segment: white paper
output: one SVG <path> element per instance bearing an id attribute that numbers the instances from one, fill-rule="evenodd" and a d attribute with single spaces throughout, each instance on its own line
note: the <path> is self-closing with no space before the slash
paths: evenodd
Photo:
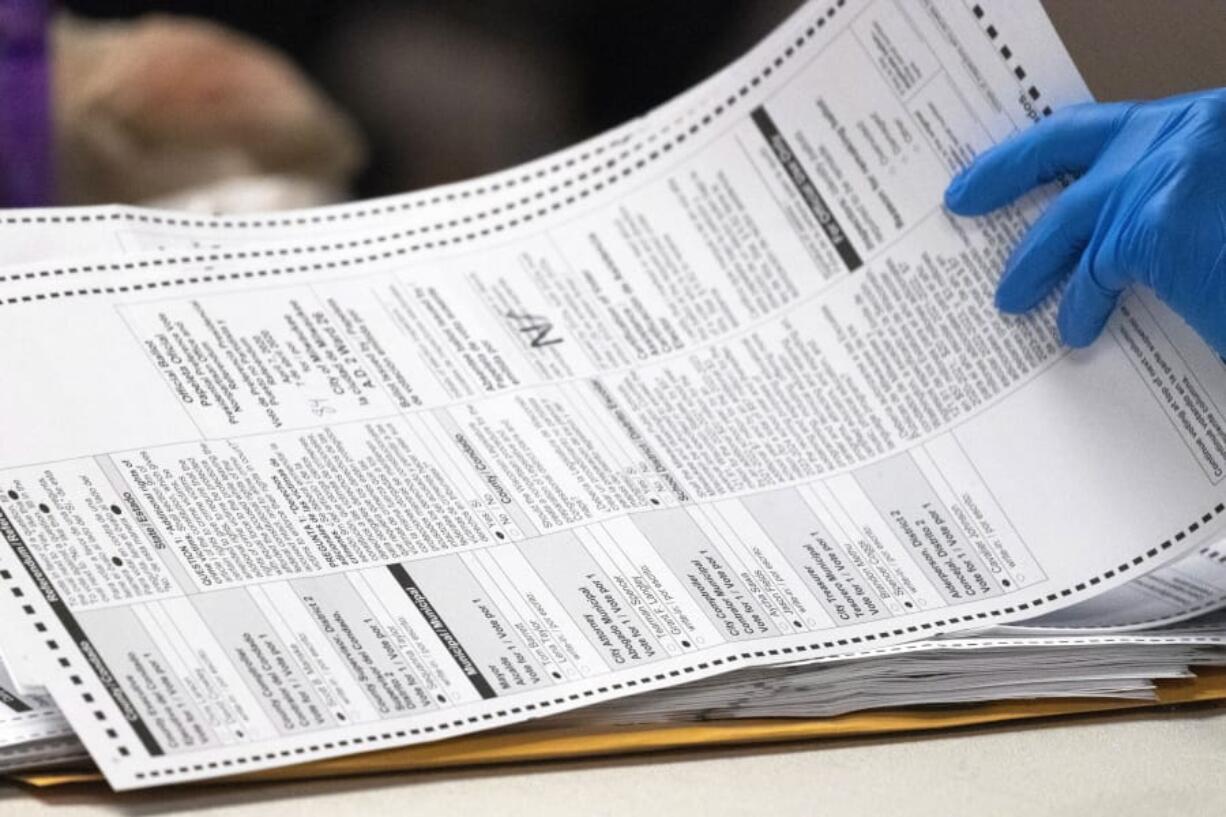
<path id="1" fill-rule="evenodd" d="M 1036 3 L 900 4 L 883 1 L 807 7 L 716 99 L 631 172 L 546 203 L 544 215 L 440 246 L 317 250 L 225 257 L 48 276 L 0 299 L 0 373 L 0 414 L 17 430 L 0 438 L 0 590 L 11 633 L 0 634 L 18 677 L 45 685 L 116 788 L 175 782 L 472 732 L 748 665 L 823 656 L 1014 620 L 1087 599 L 1215 539 L 1223 494 L 1212 456 L 1226 377 L 1219 361 L 1173 316 L 1143 294 L 1128 297 L 1105 342 L 1074 356 L 1054 342 L 1051 307 L 1025 320 L 998 317 L 988 298 L 1002 257 L 1041 206 L 1041 197 L 980 222 L 953 220 L 938 204 L 949 175 L 975 151 L 1086 93 Z M 1183 432 L 1167 418 L 1181 407 L 1137 373 L 1161 355 L 1188 399 L 1203 400 L 1205 425 Z"/>
<path id="2" fill-rule="evenodd" d="M 1109 592 L 1068 608 L 1014 625 L 1005 625 L 1001 630 L 1039 634 L 1091 632 L 1123 632 L 1173 624 L 1226 606 L 1226 553 L 1218 546 L 1208 546 Z"/>
<path id="3" fill-rule="evenodd" d="M 47 696 L 20 693 L 4 666 L 0 663 L 0 758 L 17 755 L 16 746 L 72 736 L 72 730 Z"/>
<path id="4" fill-rule="evenodd" d="M 373 243 L 411 245 L 412 235 L 454 235 L 446 226 L 479 224 L 499 213 L 511 213 L 591 177 L 615 181 L 615 172 L 668 139 L 676 129 L 683 128 L 721 86 L 736 82 L 754 56 L 777 51 L 787 31 L 786 24 L 757 46 L 751 54 L 645 116 L 559 153 L 508 171 L 442 187 L 370 201 L 300 212 L 216 218 L 134 207 L 89 207 L 14 211 L 0 218 L 0 242 L 6 247 L 5 260 L 21 262 L 0 266 L 0 281 L 9 298 L 44 296 L 62 289 L 62 276 L 104 269 L 130 270 L 132 264 L 168 264 L 185 258 L 182 251 L 207 252 L 210 261 L 222 253 L 276 253 L 291 245 L 298 252 L 323 246 L 350 249 Z M 1217 550 L 1198 552 L 1114 592 L 1024 624 L 1035 632 L 1129 630 L 1181 621 L 1226 604 L 1226 569 Z M 126 254 L 122 261 L 112 255 L 116 248 Z"/>

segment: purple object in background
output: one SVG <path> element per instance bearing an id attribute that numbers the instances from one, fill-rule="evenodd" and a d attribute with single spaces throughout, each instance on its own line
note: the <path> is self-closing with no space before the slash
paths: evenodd
<path id="1" fill-rule="evenodd" d="M 53 189 L 51 146 L 52 141 L 47 33 L 49 12 L 49 0 L 0 0 L 0 206 L 19 207 L 51 204 Z"/>

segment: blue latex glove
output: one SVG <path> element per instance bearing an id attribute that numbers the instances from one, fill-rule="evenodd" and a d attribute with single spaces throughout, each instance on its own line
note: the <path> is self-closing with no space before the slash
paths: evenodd
<path id="1" fill-rule="evenodd" d="M 1221 354 L 1226 354 L 1226 168 L 1226 88 L 1144 103 L 1087 104 L 1063 110 L 982 154 L 950 184 L 945 196 L 947 208 L 959 215 L 981 215 L 1010 202 L 1033 187 L 1067 174 L 1080 176 L 1051 203 L 1011 255 L 998 286 L 995 303 L 1003 312 L 1022 313 L 1038 305 L 1071 271 L 1059 309 L 1057 324 L 1063 341 L 1074 348 L 1088 345 L 1100 334 L 1121 292 L 1134 281 L 1150 287 Z"/>

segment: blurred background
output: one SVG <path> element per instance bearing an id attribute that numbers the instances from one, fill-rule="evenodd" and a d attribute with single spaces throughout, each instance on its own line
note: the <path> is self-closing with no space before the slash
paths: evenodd
<path id="1" fill-rule="evenodd" d="M 389 194 L 493 171 L 550 152 L 644 112 L 721 67 L 759 39 L 798 4 L 793 0 L 452 0 L 270 0 L 243 2 L 204 0 L 145 2 L 126 0 L 68 0 L 57 7 L 73 17 L 76 31 L 120 30 L 116 23 L 167 14 L 209 20 L 279 49 L 318 91 L 347 115 L 360 148 L 345 157 L 336 173 L 357 197 Z M 175 191 L 138 186 L 125 191 L 132 178 L 107 181 L 89 178 L 98 168 L 61 168 L 71 184 L 66 196 L 75 200 L 143 199 Z M 149 60 L 116 82 L 150 81 L 190 49 L 171 45 L 174 55 Z M 209 59 L 207 47 L 199 59 L 179 69 L 178 89 L 201 79 L 181 75 L 224 71 L 231 58 Z M 60 94 L 75 89 L 105 70 L 87 60 L 79 69 L 59 70 Z M 69 145 L 68 153 L 96 151 L 97 124 L 81 123 L 88 145 Z M 130 57 L 135 47 L 130 41 L 105 57 L 112 64 Z M 95 97 L 73 108 L 83 117 L 96 115 L 101 103 Z M 229 86 L 197 89 L 205 97 L 227 94 Z"/>
<path id="2" fill-rule="evenodd" d="M 649 110 L 737 57 L 795 8 L 797 0 L 113 0 L 0 0 L 0 205 L 132 202 L 215 211 L 277 209 L 406 191 L 502 169 L 574 143 Z M 1220 35 L 1223 0 L 1181 0 L 1178 14 L 1154 14 L 1152 0 L 1044 0 L 1044 4 L 1098 97 L 1157 96 L 1189 87 L 1222 85 L 1226 58 Z"/>

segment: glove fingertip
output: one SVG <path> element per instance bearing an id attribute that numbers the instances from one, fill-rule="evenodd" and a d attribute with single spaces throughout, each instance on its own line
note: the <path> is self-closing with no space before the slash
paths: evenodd
<path id="1" fill-rule="evenodd" d="M 1030 309 L 1027 299 L 1022 298 L 1018 293 L 1011 292 L 1006 288 L 1000 287 L 996 290 L 994 301 L 996 308 L 1003 313 L 1015 315 L 1024 313 Z"/>
<path id="2" fill-rule="evenodd" d="M 1013 198 L 1002 191 L 994 181 L 979 174 L 978 176 L 966 179 L 957 189 L 947 189 L 944 201 L 946 208 L 955 215 L 970 217 L 987 215 L 1008 203 Z"/>
<path id="3" fill-rule="evenodd" d="M 1027 236 L 1007 264 L 995 291 L 994 301 L 997 308 L 1006 314 L 1021 314 L 1031 311 L 1043 301 L 1059 278 L 1057 273 L 1063 265 L 1063 258 L 1050 256 L 1034 248 L 1035 233 Z"/>
<path id="4" fill-rule="evenodd" d="M 1046 293 L 1047 288 L 1038 286 L 1033 281 L 1033 276 L 1026 277 L 1016 261 L 1012 259 L 1004 271 L 995 291 L 994 300 L 997 309 L 1008 314 L 1021 314 L 1029 311 L 1039 302 Z"/>
<path id="5" fill-rule="evenodd" d="M 954 178 L 946 189 L 944 195 L 944 204 L 949 211 L 957 215 L 966 216 L 979 215 L 986 211 L 979 207 L 973 194 L 973 185 L 969 183 L 970 167 L 960 173 Z"/>
<path id="6" fill-rule="evenodd" d="M 1057 327 L 1061 341 L 1068 347 L 1078 349 L 1088 347 L 1099 337 L 1106 323 L 1105 317 L 1101 321 L 1087 318 L 1083 316 L 1075 316 L 1073 310 L 1069 308 L 1067 295 L 1057 316 Z"/>

